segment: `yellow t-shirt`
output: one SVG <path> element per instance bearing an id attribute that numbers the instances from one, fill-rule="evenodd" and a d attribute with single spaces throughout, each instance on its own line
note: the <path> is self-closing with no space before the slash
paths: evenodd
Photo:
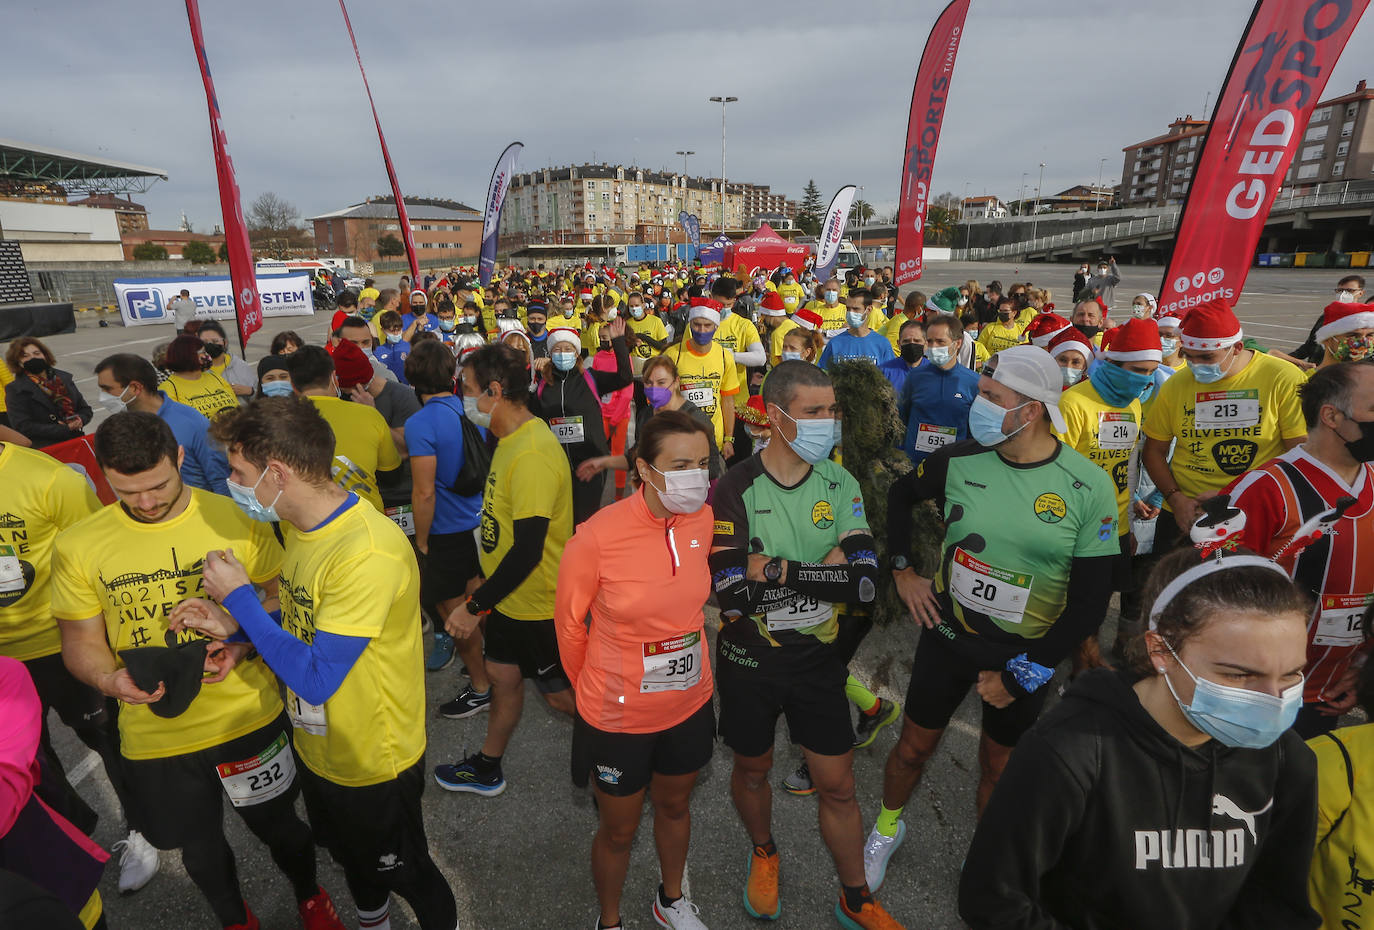
<path id="1" fill-rule="evenodd" d="M 840 332 L 844 331 L 848 328 L 847 319 L 847 306 L 841 302 L 832 307 L 823 304 L 819 310 L 822 320 L 822 332 L 826 341 L 828 341 Z"/>
<path id="2" fill-rule="evenodd" d="M 576 303 L 571 317 L 565 317 L 561 309 L 550 308 L 546 325 L 548 330 L 561 328 L 574 329 L 580 333 L 583 328 L 583 316 L 580 303 Z"/>
<path id="3" fill-rule="evenodd" d="M 50 596 L 50 574 L 53 542 L 59 531 L 71 526 L 100 509 L 100 503 L 86 480 L 69 466 L 41 452 L 6 443 L 0 449 L 0 547 L 0 655 L 24 661 L 60 652 L 61 636 L 52 615 Z"/>
<path id="4" fill-rule="evenodd" d="M 313 642 L 316 631 L 370 640 L 336 692 L 319 707 L 306 706 L 287 688 L 287 709 L 294 726 L 293 742 L 304 764 L 323 779 L 346 786 L 364 786 L 392 779 L 419 760 L 425 748 L 425 701 L 417 563 L 404 533 L 389 518 L 359 501 L 321 527 L 304 533 L 283 523 L 286 545 L 280 580 L 282 628 L 304 642 Z"/>
<path id="5" fill-rule="evenodd" d="M 740 314 L 732 312 L 727 318 L 722 321 L 715 334 L 714 342 L 724 347 L 733 355 L 742 351 L 748 351 L 749 347 L 757 343 L 761 344 L 762 340 L 755 325 Z M 736 363 L 736 376 L 741 383 L 747 383 L 747 372 L 743 365 Z"/>
<path id="6" fill-rule="evenodd" d="M 248 519 L 230 498 L 193 488 L 186 510 L 172 519 L 154 525 L 135 521 L 120 504 L 110 505 L 58 534 L 54 548 L 51 597 L 53 615 L 60 621 L 84 620 L 104 614 L 108 642 L 119 666 L 124 665 L 118 654 L 126 649 L 167 644 L 167 615 L 181 600 L 205 596 L 200 569 L 207 551 L 231 548 L 255 584 L 276 578 L 283 554 L 269 524 Z M 122 705 L 118 715 L 121 754 L 130 759 L 149 759 L 185 754 L 221 744 L 269 724 L 283 710 L 275 678 L 260 658 L 240 661 L 223 681 L 203 687 L 183 714 L 173 718 L 158 717 L 147 705 Z M 193 640 L 195 634 L 181 633 L 178 642 Z"/>
<path id="7" fill-rule="evenodd" d="M 770 336 L 769 349 L 770 363 L 776 366 L 781 360 L 781 354 L 783 350 L 783 340 L 788 332 L 798 328 L 798 324 L 789 318 L 782 321 L 778 326 L 774 328 Z"/>
<path id="8" fill-rule="evenodd" d="M 329 424 L 335 436 L 335 446 L 331 474 L 336 483 L 366 499 L 380 511 L 384 508 L 376 478 L 378 471 L 389 471 L 401 466 L 401 459 L 386 421 L 375 408 L 334 397 L 309 395 L 310 400 Z"/>
<path id="9" fill-rule="evenodd" d="M 1243 472 L 1258 467 L 1284 451 L 1284 440 L 1302 439 L 1307 433 L 1298 393 L 1302 372 L 1290 363 L 1256 352 L 1243 370 L 1210 385 L 1197 382 L 1190 368 L 1180 369 L 1163 384 L 1144 424 L 1148 438 L 1165 441 L 1177 439 L 1170 468 L 1180 490 L 1190 497 L 1222 488 Z M 1197 410 L 1201 405 L 1203 425 L 1199 430 Z"/>
<path id="10" fill-rule="evenodd" d="M 691 341 L 690 335 L 666 353 L 671 355 L 677 367 L 682 395 L 711 417 L 715 431 L 716 445 L 719 449 L 725 440 L 721 398 L 739 393 L 741 383 L 733 355 L 728 349 L 714 342 L 703 356 L 686 347 Z"/>
<path id="11" fill-rule="evenodd" d="M 995 321 L 984 326 L 979 333 L 977 342 L 985 348 L 990 356 L 1002 350 L 1021 343 L 1024 335 L 1025 326 L 1018 321 L 1013 321 L 1010 327 L 1005 326 L 1001 321 Z"/>
<path id="12" fill-rule="evenodd" d="M 1062 393 L 1059 406 L 1066 423 L 1066 430 L 1061 436 L 1064 442 L 1107 472 L 1115 488 L 1118 508 L 1118 530 L 1123 535 L 1129 531 L 1131 525 L 1127 515 L 1133 483 L 1131 479 L 1133 454 L 1141 438 L 1142 408 L 1139 400 L 1132 400 L 1127 407 L 1114 407 L 1107 404 L 1089 380 L 1085 378 Z"/>
<path id="13" fill-rule="evenodd" d="M 159 386 L 169 398 L 192 407 L 212 421 L 220 410 L 238 408 L 239 400 L 233 389 L 218 371 L 206 370 L 198 379 L 188 380 L 175 373 Z"/>
<path id="14" fill-rule="evenodd" d="M 7 412 L 6 392 L 5 387 L 14 380 L 14 374 L 9 368 L 7 364 L 0 363 L 0 413 Z"/>
<path id="15" fill-rule="evenodd" d="M 1368 906 L 1371 898 L 1367 885 L 1361 886 L 1374 871 L 1374 860 L 1371 856 L 1369 837 L 1374 834 L 1374 805 L 1369 788 L 1374 768 L 1374 723 L 1335 729 L 1330 736 L 1317 736 L 1306 742 L 1316 758 L 1317 814 L 1317 842 L 1308 880 L 1309 900 L 1314 910 L 1322 916 L 1324 930 L 1339 930 L 1369 926 L 1368 921 L 1357 920 L 1360 905 Z"/>
<path id="16" fill-rule="evenodd" d="M 899 310 L 894 316 L 883 325 L 879 331 L 888 339 L 896 353 L 900 356 L 899 340 L 901 327 L 910 320 L 905 312 Z M 919 314 L 915 319 L 920 320 Z"/>
<path id="17" fill-rule="evenodd" d="M 544 421 L 536 416 L 498 441 L 484 490 L 480 529 L 480 560 L 483 574 L 490 577 L 513 544 L 515 521 L 532 517 L 550 518 L 540 563 L 514 591 L 494 607 L 497 611 L 515 620 L 552 620 L 559 564 L 564 545 L 573 532 L 571 472 L 565 452 Z"/>
<path id="18" fill-rule="evenodd" d="M 590 320 L 588 320 L 581 334 L 581 347 L 587 351 L 589 355 L 595 355 L 599 348 L 599 333 L 601 328 L 606 324 Z"/>
<path id="19" fill-rule="evenodd" d="M 644 318 L 640 320 L 635 320 L 632 315 L 627 314 L 626 323 L 630 330 L 641 336 L 645 336 L 660 341 L 667 341 L 666 327 L 657 316 L 646 311 Z M 646 342 L 640 341 L 636 346 L 634 352 L 635 356 L 645 359 L 662 353 Z"/>
<path id="20" fill-rule="evenodd" d="M 782 284 L 777 286 L 776 290 L 782 300 L 786 313 L 790 315 L 802 307 L 805 293 L 801 285 L 794 283 L 790 285 Z"/>
<path id="21" fill-rule="evenodd" d="M 869 329 L 876 332 L 883 333 L 889 321 L 887 315 L 875 304 L 870 310 L 867 325 Z"/>

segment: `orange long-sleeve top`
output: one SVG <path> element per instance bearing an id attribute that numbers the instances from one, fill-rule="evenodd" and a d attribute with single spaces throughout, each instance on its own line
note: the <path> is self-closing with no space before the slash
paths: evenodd
<path id="1" fill-rule="evenodd" d="M 702 608 L 710 593 L 710 575 L 707 559 L 713 535 L 713 516 L 709 505 L 693 514 L 656 518 L 650 511 L 641 491 L 604 509 L 582 524 L 566 545 L 560 564 L 554 616 L 562 666 L 575 689 L 578 714 L 591 726 L 609 732 L 646 733 L 665 730 L 685 720 L 711 699 L 713 685 Z"/>

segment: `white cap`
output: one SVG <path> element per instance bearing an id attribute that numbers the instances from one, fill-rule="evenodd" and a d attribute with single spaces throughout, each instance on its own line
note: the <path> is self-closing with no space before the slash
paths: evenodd
<path id="1" fill-rule="evenodd" d="M 1056 431 L 1062 433 L 1066 431 L 1066 424 L 1059 407 L 1059 400 L 1063 390 L 1063 377 L 1060 367 L 1045 349 L 1030 345 L 1016 345 L 995 353 L 996 367 L 989 377 L 1022 395 L 1042 403 L 1046 408 Z"/>

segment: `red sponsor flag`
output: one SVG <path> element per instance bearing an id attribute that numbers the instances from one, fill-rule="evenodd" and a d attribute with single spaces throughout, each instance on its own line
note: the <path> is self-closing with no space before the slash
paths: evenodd
<path id="1" fill-rule="evenodd" d="M 257 288 L 255 267 L 234 170 L 227 148 L 227 139 L 222 126 L 221 114 L 214 88 L 205 48 L 197 0 L 185 0 L 192 39 L 200 68 L 208 105 L 225 240 L 235 298 L 235 306 L 241 353 L 245 353 L 248 337 L 262 327 L 262 307 Z"/>
<path id="2" fill-rule="evenodd" d="M 1303 137 L 1304 130 L 1334 66 L 1370 0 L 1259 0 L 1238 46 L 1203 143 L 1159 294 L 1159 312 L 1185 312 L 1203 301 L 1220 297 L 1234 303 L 1241 293 L 1267 216 Z"/>
<path id="3" fill-rule="evenodd" d="M 895 283 L 899 286 L 918 280 L 923 272 L 923 242 L 930 192 L 929 188 L 945 108 L 957 54 L 964 32 L 964 23 L 971 0 L 954 0 L 940 14 L 929 36 L 921 58 L 912 96 L 900 189 L 897 242 L 895 256 Z"/>
<path id="4" fill-rule="evenodd" d="M 418 287 L 421 281 L 415 244 L 405 205 L 377 112 L 366 76 L 357 43 L 346 8 L 344 0 L 339 0 L 341 10 L 355 53 L 364 85 L 373 114 L 381 150 L 397 209 L 398 219 L 411 273 L 412 287 Z"/>
<path id="5" fill-rule="evenodd" d="M 93 449 L 92 436 L 81 436 L 44 447 L 40 451 L 67 464 L 88 480 L 100 501 L 105 504 L 112 504 L 118 499 L 98 464 Z"/>

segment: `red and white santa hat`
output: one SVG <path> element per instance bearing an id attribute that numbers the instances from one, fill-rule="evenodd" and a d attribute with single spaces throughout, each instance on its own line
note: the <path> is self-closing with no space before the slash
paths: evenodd
<path id="1" fill-rule="evenodd" d="M 703 297 L 693 297 L 690 301 L 688 313 L 688 322 L 699 318 L 705 319 L 718 326 L 721 321 L 722 304 L 715 300 Z"/>
<path id="2" fill-rule="evenodd" d="M 1051 357 L 1057 360 L 1059 356 L 1068 351 L 1077 351 L 1082 355 L 1085 363 L 1094 357 L 1094 350 L 1090 341 L 1077 329 L 1071 326 L 1060 331 L 1050 339 L 1047 349 Z"/>
<path id="3" fill-rule="evenodd" d="M 821 316 L 812 309 L 802 308 L 795 312 L 792 317 L 792 321 L 800 328 L 810 331 L 819 331 L 823 323 Z"/>
<path id="4" fill-rule="evenodd" d="M 1162 330 L 1170 330 L 1176 332 L 1181 328 L 1182 318 L 1177 310 L 1169 310 L 1160 315 L 1157 321 L 1157 327 Z"/>
<path id="5" fill-rule="evenodd" d="M 590 304 L 594 296 L 594 292 L 588 288 L 584 288 L 579 291 L 579 296 L 582 302 L 586 304 Z"/>
<path id="6" fill-rule="evenodd" d="M 1195 351 L 1211 351 L 1228 348 L 1240 342 L 1243 337 L 1241 325 L 1226 299 L 1213 298 L 1191 309 L 1181 325 L 1181 343 L 1183 348 Z"/>
<path id="7" fill-rule="evenodd" d="M 760 303 L 760 313 L 769 316 L 785 316 L 786 314 L 784 303 L 780 295 L 775 291 L 769 291 L 762 299 Z"/>
<path id="8" fill-rule="evenodd" d="M 1161 344 L 1157 324 L 1151 319 L 1133 317 L 1125 323 L 1111 331 L 1110 342 L 1104 335 L 1103 344 L 1103 355 L 1107 360 L 1123 362 L 1136 361 L 1153 361 L 1158 362 L 1162 360 Z"/>
<path id="9" fill-rule="evenodd" d="M 549 348 L 551 352 L 556 344 L 560 342 L 569 343 L 576 349 L 580 349 L 581 345 L 581 338 L 579 333 L 575 329 L 564 327 L 559 327 L 550 331 L 548 336 Z"/>
<path id="10" fill-rule="evenodd" d="M 1031 344 L 1043 348 L 1048 348 L 1056 335 L 1071 327 L 1070 321 L 1052 312 L 1038 314 L 1026 328 L 1025 334 Z"/>
<path id="11" fill-rule="evenodd" d="M 1374 329 L 1374 303 L 1352 303 L 1332 302 L 1325 307 L 1321 326 L 1316 331 L 1315 340 L 1320 343 L 1332 337 L 1342 335 L 1363 329 Z"/>

